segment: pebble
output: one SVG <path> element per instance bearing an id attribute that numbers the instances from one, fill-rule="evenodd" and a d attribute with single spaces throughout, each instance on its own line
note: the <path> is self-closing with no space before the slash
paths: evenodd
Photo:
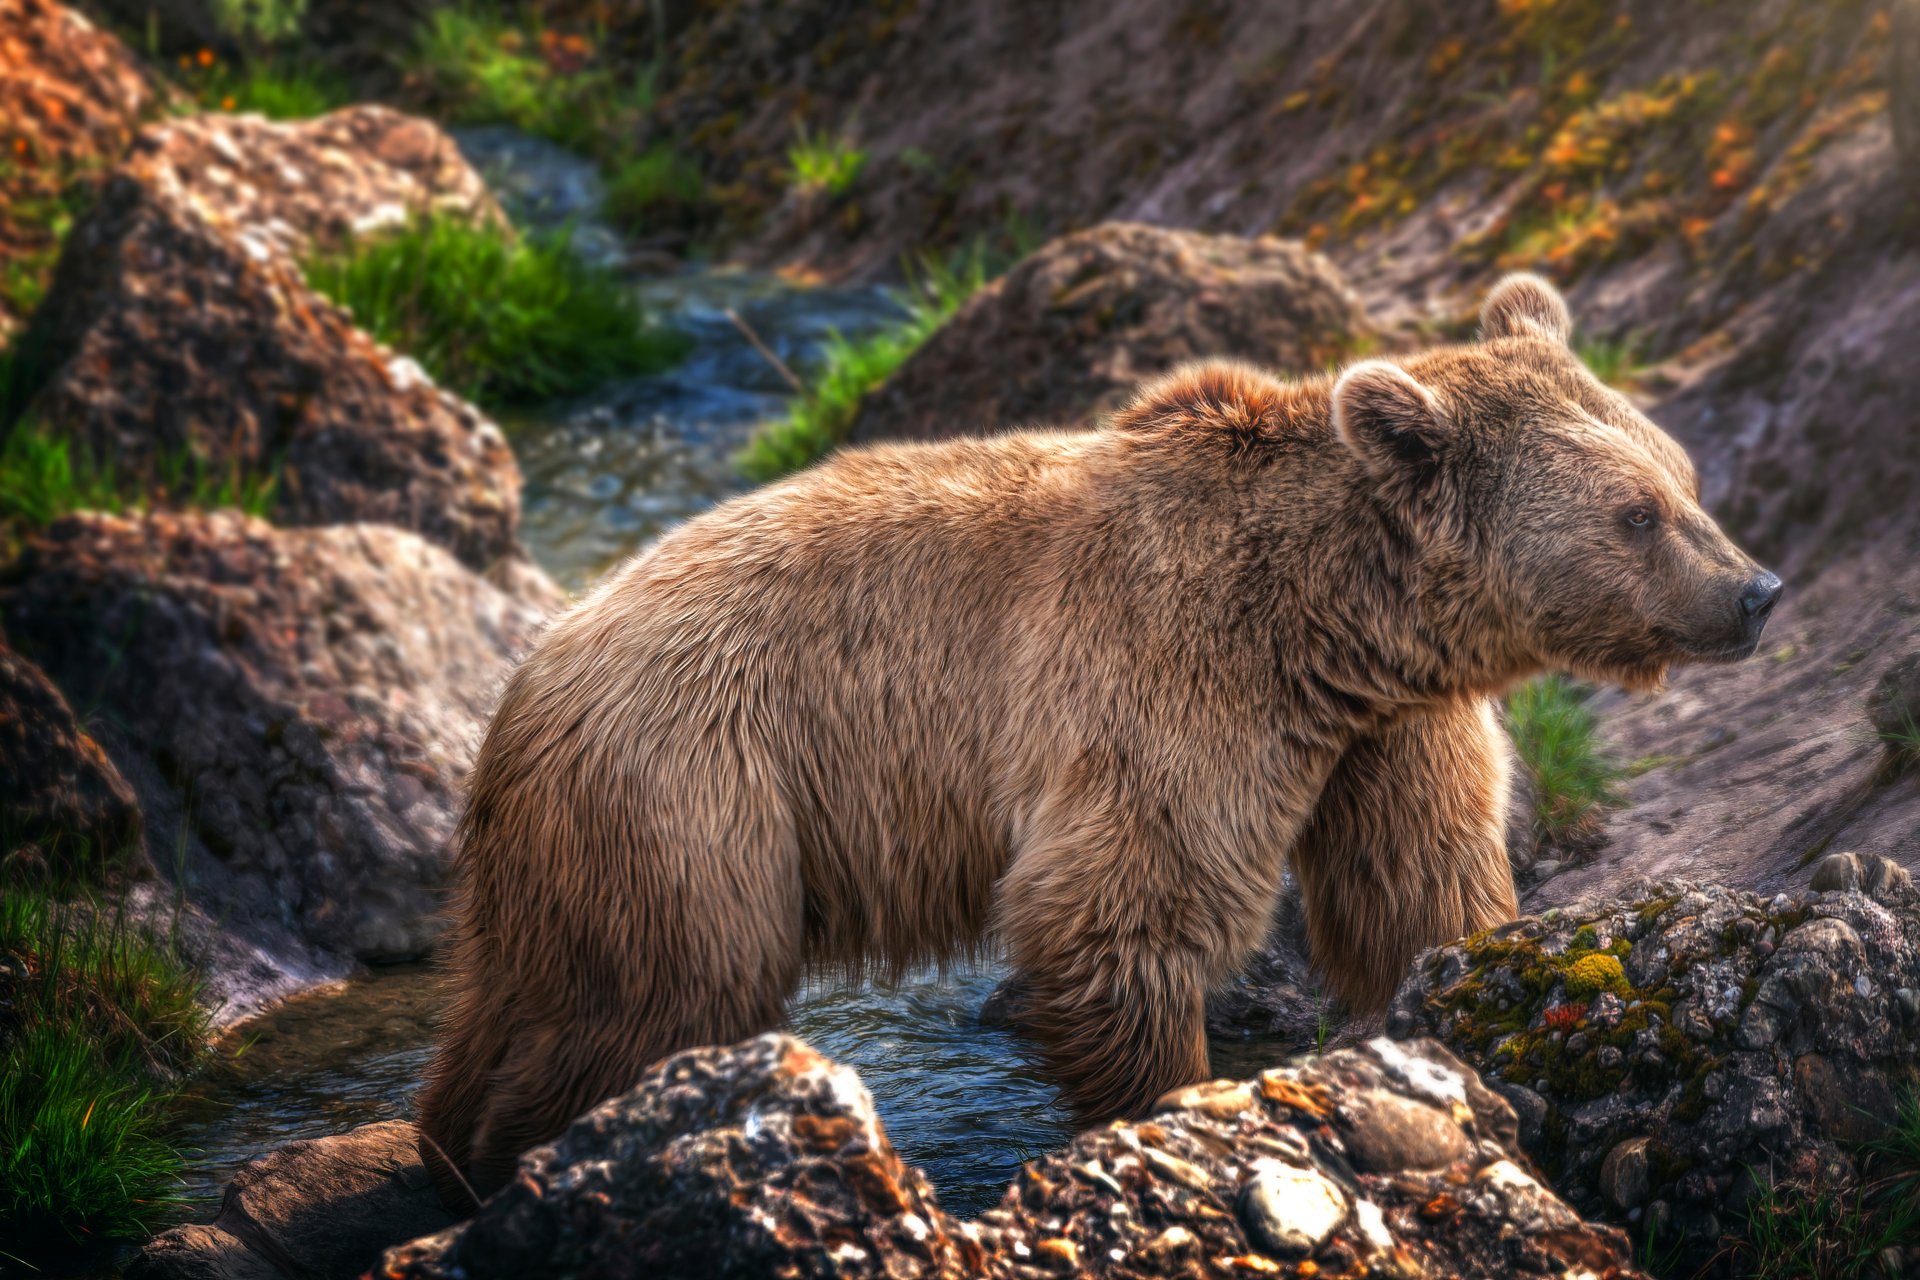
<path id="1" fill-rule="evenodd" d="M 1273 1257 L 1287 1259 L 1307 1257 L 1319 1249 L 1348 1219 L 1351 1207 L 1345 1190 L 1315 1171 L 1284 1165 L 1270 1165 L 1248 1182 L 1240 1198 L 1239 1215 L 1243 1227 L 1257 1248 Z"/>

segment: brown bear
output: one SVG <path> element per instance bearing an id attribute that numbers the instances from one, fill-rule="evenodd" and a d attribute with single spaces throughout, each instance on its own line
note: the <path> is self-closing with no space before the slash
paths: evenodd
<path id="1" fill-rule="evenodd" d="M 1748 655 L 1780 590 L 1704 514 L 1686 455 L 1570 352 L 1566 305 L 1544 281 L 1504 280 L 1483 308 L 1481 341 L 1290 384 L 1240 364 L 1200 363 L 1153 384 L 1104 428 L 859 449 L 688 522 L 611 576 L 551 628 L 508 685 L 475 768 L 460 853 L 463 900 L 451 966 L 457 994 L 420 1108 L 423 1154 L 452 1204 L 502 1186 L 518 1156 L 671 1051 L 770 1029 L 806 969 L 895 973 L 997 940 L 1031 987 L 1021 1019 L 1073 1102 L 1095 1116 L 1128 1113 L 1208 1070 L 1202 1002 L 1259 944 L 1289 862 L 1303 887 L 1316 962 L 1354 1005 L 1380 1006 L 1417 949 L 1510 918 L 1516 907 L 1503 845 L 1506 753 L 1489 698 L 1547 668 L 1651 688 L 1671 664 Z"/>

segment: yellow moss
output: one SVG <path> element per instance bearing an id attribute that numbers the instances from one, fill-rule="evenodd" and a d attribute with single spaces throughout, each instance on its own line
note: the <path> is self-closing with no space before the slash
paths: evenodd
<path id="1" fill-rule="evenodd" d="M 1618 957 L 1604 953 L 1595 953 L 1584 956 L 1568 967 L 1564 977 L 1567 994 L 1575 999 L 1586 999 L 1605 991 L 1623 995 L 1631 989 Z"/>

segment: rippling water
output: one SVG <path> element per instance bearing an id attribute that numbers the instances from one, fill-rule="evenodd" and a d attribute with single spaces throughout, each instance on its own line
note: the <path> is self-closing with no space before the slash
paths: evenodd
<path id="1" fill-rule="evenodd" d="M 671 371 L 612 384 L 581 400 L 504 422 L 525 477 L 522 536 L 537 560 L 568 588 L 577 589 L 673 525 L 737 494 L 745 486 L 729 460 L 761 423 L 781 415 L 792 392 L 788 383 L 728 314 L 730 310 L 787 366 L 803 375 L 816 366 L 830 334 L 860 337 L 898 317 L 900 307 L 881 289 L 802 289 L 768 276 L 718 272 L 675 276 L 636 284 L 653 316 L 693 337 L 693 351 Z"/>
<path id="2" fill-rule="evenodd" d="M 994 1203 L 1023 1160 L 1062 1144 L 1074 1130 L 1052 1087 L 1030 1064 L 1011 1032 L 979 1025 L 976 1012 L 1001 975 L 989 967 L 946 975 L 920 974 L 889 990 L 823 986 L 802 994 L 791 1007 L 793 1030 L 829 1056 L 859 1070 L 901 1155 L 930 1173 L 948 1210 L 970 1215 Z M 308 995 L 237 1031 L 238 1055 L 207 1084 L 184 1138 L 199 1152 L 185 1190 L 204 1216 L 213 1212 L 225 1183 L 245 1160 L 296 1139 L 337 1133 L 362 1123 L 411 1115 L 411 1100 L 430 1052 L 433 1023 L 439 1008 L 433 976 L 422 966 L 380 970 L 341 989 Z"/>

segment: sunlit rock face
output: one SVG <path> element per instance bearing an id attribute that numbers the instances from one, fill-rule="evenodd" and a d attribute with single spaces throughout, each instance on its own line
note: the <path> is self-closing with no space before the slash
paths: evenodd
<path id="1" fill-rule="evenodd" d="M 69 236 L 46 300 L 19 341 L 16 365 L 29 393 L 24 412 L 40 430 L 72 436 L 91 458 L 165 507 L 245 502 L 292 526 L 376 521 L 414 530 L 478 569 L 516 550 L 521 477 L 503 433 L 472 406 L 436 387 L 416 364 L 378 345 L 304 282 L 299 256 L 437 210 L 489 221 L 501 216 L 478 176 L 436 126 L 378 107 L 356 107 L 307 122 L 277 125 L 256 117 L 198 116 L 147 127 Z"/>

